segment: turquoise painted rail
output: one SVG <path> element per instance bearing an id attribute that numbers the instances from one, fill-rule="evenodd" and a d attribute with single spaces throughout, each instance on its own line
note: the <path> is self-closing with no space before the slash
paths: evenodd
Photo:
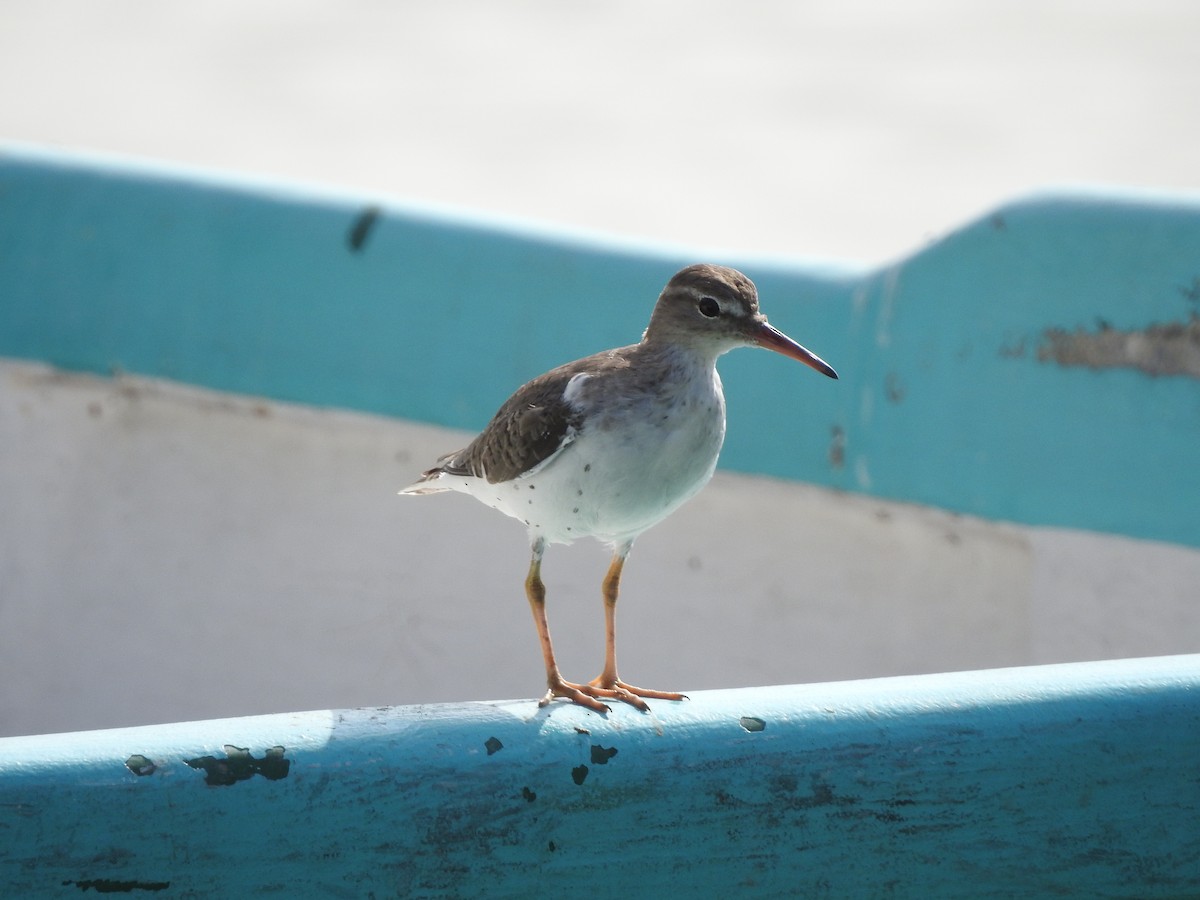
<path id="1" fill-rule="evenodd" d="M 723 362 L 732 422 L 722 465 L 1012 521 L 1094 529 L 1200 546 L 1200 468 L 1193 464 L 1200 426 L 1200 197 L 1083 191 L 1010 203 L 901 262 L 875 269 L 744 259 L 714 259 L 749 270 L 774 321 L 839 367 L 841 384 L 819 383 L 760 354 L 733 354 Z M 88 371 L 123 370 L 289 400 L 353 408 L 464 428 L 479 428 L 516 383 L 566 359 L 637 339 L 658 291 L 677 266 L 696 260 L 696 251 L 631 244 L 342 196 L 0 146 L 0 353 Z"/>
<path id="2" fill-rule="evenodd" d="M 1200 197 L 1091 192 L 1038 197 L 1004 206 L 911 257 L 877 269 L 722 257 L 754 277 L 773 321 L 836 365 L 843 381 L 829 384 L 756 353 L 731 354 L 723 363 L 731 420 L 723 465 L 1002 519 L 1109 531 L 1200 546 L 1200 471 L 1193 458 L 1200 436 Z M 674 269 L 699 255 L 683 248 L 642 246 L 279 186 L 0 146 L 0 353 L 75 369 L 128 371 L 289 400 L 348 407 L 471 429 L 480 427 L 514 386 L 553 364 L 638 337 L 657 292 Z"/>
<path id="3" fill-rule="evenodd" d="M 644 897 L 659 896 L 998 897 L 1002 896 L 1175 897 L 1200 895 L 1200 655 L 696 694 L 689 703 L 656 703 L 650 716 L 622 707 L 603 717 L 559 703 L 539 711 L 533 700 L 317 712 L 0 740 L 0 892 L 12 897 L 73 896 L 91 890 L 187 896 Z"/>

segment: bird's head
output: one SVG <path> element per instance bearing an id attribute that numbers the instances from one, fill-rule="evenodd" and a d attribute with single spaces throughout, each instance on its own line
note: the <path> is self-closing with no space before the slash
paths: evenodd
<path id="1" fill-rule="evenodd" d="M 833 379 L 838 377 L 834 369 L 818 357 L 771 325 L 759 310 L 757 292 L 754 283 L 738 270 L 707 264 L 698 264 L 684 268 L 672 277 L 659 297 L 644 337 L 646 343 L 670 342 L 718 355 L 740 346 L 757 346 L 772 350 L 799 361 Z"/>

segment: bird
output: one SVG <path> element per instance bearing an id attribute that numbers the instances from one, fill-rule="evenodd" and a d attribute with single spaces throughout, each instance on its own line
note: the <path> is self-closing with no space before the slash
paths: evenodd
<path id="1" fill-rule="evenodd" d="M 679 270 L 662 289 L 640 342 L 568 362 L 525 383 L 503 404 L 483 430 L 462 449 L 442 456 L 399 494 L 421 495 L 452 491 L 463 492 L 526 524 L 532 553 L 524 587 L 543 655 L 547 687 L 539 708 L 559 697 L 601 714 L 612 711 L 605 700 L 616 700 L 648 713 L 646 699 L 683 701 L 684 693 L 639 688 L 620 679 L 616 659 L 616 608 L 624 564 L 637 537 L 681 506 L 708 482 L 716 467 L 726 428 L 725 401 L 716 362 L 725 352 L 745 346 L 766 348 L 798 361 L 835 380 L 839 376 L 829 364 L 772 326 L 760 311 L 755 283 L 734 268 L 698 263 Z M 591 537 L 608 546 L 612 557 L 601 586 L 605 623 L 605 656 L 601 674 L 589 682 L 569 682 L 561 675 L 555 656 L 546 613 L 546 589 L 540 572 L 546 546 Z"/>

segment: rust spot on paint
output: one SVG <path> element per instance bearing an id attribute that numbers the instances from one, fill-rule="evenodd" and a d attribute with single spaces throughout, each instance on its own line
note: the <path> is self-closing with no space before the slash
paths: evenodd
<path id="1" fill-rule="evenodd" d="M 1133 368 L 1152 376 L 1186 376 L 1200 379 L 1200 316 L 1193 314 L 1187 321 L 1152 324 L 1143 329 L 1123 330 L 1115 328 L 1106 322 L 1100 322 L 1094 332 L 1080 329 L 1071 332 L 1057 328 L 1047 329 L 1037 350 L 1038 361 L 1074 367 L 1082 366 L 1094 369 L 1119 368 Z"/>
<path id="2" fill-rule="evenodd" d="M 486 740 L 484 745 L 487 751 L 487 754 L 490 756 L 502 749 L 503 745 L 501 741 L 493 736 Z"/>
<path id="3" fill-rule="evenodd" d="M 261 759 L 254 758 L 247 748 L 225 745 L 226 759 L 221 759 L 208 755 L 185 761 L 188 766 L 206 772 L 205 783 L 211 786 L 229 786 L 249 779 L 258 774 L 269 780 L 278 780 L 288 777 L 291 761 L 284 758 L 285 747 L 276 746 L 267 750 Z"/>
<path id="4" fill-rule="evenodd" d="M 582 764 L 573 768 L 571 772 L 572 778 L 577 785 L 582 785 L 586 779 L 589 772 L 588 766 Z"/>
<path id="5" fill-rule="evenodd" d="M 763 731 L 766 726 L 766 722 L 760 718 L 747 716 L 740 718 L 739 722 L 742 728 L 751 733 Z"/>

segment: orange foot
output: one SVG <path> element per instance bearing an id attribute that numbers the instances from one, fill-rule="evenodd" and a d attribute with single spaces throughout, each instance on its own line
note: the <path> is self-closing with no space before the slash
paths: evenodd
<path id="1" fill-rule="evenodd" d="M 650 708 L 642 698 L 660 699 L 674 701 L 681 701 L 687 699 L 685 694 L 645 689 L 630 685 L 618 679 L 600 676 L 586 684 L 568 682 L 560 677 L 551 681 L 548 691 L 539 702 L 539 706 L 545 706 L 558 697 L 601 713 L 610 712 L 610 707 L 599 700 L 603 699 L 614 699 L 628 704 L 644 712 L 648 712 Z"/>

